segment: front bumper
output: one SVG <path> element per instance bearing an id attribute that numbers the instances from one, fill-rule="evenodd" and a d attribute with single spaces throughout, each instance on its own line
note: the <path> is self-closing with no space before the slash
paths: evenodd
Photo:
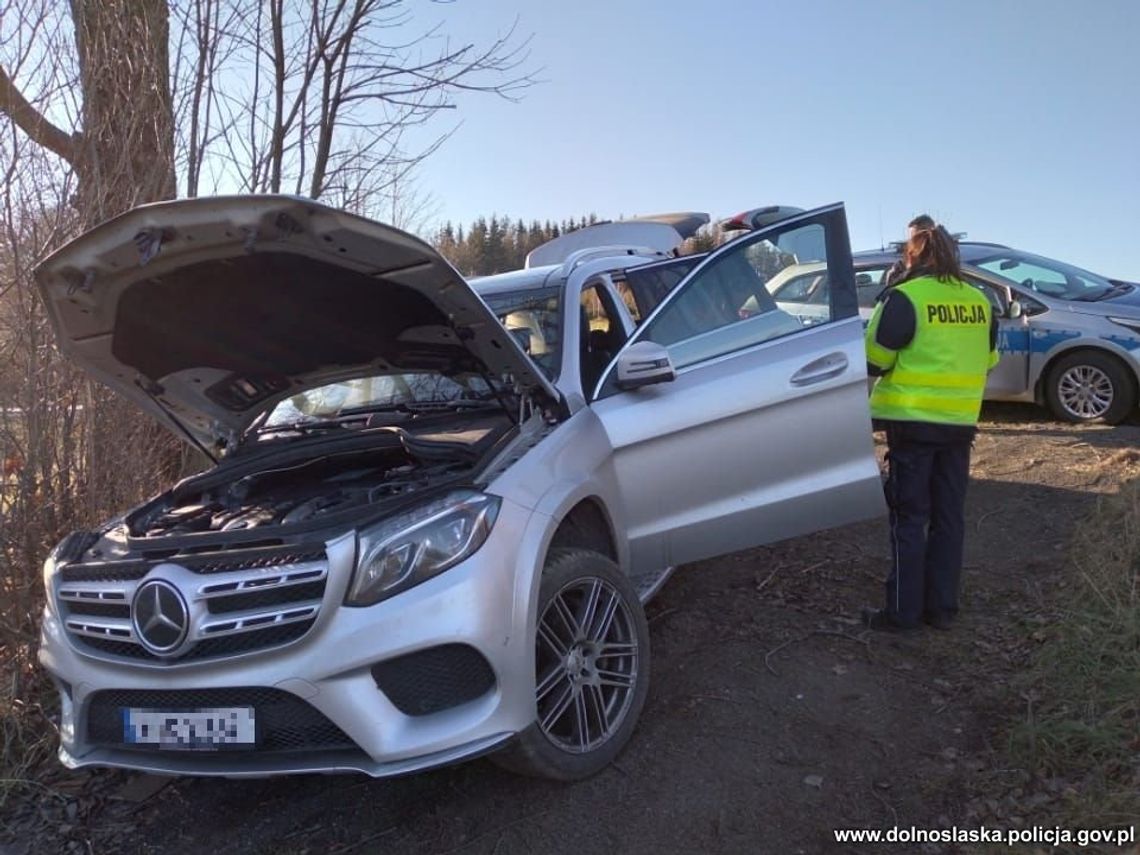
<path id="1" fill-rule="evenodd" d="M 488 540 L 471 558 L 420 585 L 372 607 L 357 608 L 341 606 L 354 564 L 355 539 L 352 533 L 327 542 L 329 579 L 319 620 L 304 637 L 285 646 L 242 655 L 177 664 L 141 663 L 90 651 L 69 636 L 53 604 L 44 612 L 40 660 L 59 685 L 62 705 L 60 760 L 69 767 L 109 766 L 163 773 L 241 777 L 291 773 L 356 771 L 375 776 L 394 775 L 459 761 L 494 749 L 534 721 L 533 634 L 530 612 L 545 527 L 542 516 L 505 500 Z M 268 703 L 261 722 L 286 721 L 287 737 L 258 734 L 258 747 L 215 750 L 183 750 L 125 745 L 108 716 L 120 715 L 127 698 L 143 698 L 145 708 L 212 706 L 218 696 L 236 705 Z M 419 664 L 436 651 L 459 651 L 489 669 L 474 698 L 468 681 L 455 705 L 439 704 L 441 682 L 445 693 L 449 672 L 434 670 L 425 692 L 435 692 L 433 701 L 417 707 L 415 674 L 395 691 L 374 666 L 394 660 Z"/>

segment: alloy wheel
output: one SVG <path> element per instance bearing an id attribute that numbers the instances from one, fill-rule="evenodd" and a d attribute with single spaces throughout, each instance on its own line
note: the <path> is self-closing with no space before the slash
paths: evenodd
<path id="1" fill-rule="evenodd" d="M 1089 420 L 1103 417 L 1111 407 L 1115 397 L 1114 385 L 1107 374 L 1099 368 L 1088 364 L 1074 366 L 1063 373 L 1058 381 L 1057 392 L 1059 401 L 1066 412 L 1078 419 Z"/>
<path id="2" fill-rule="evenodd" d="M 546 738 L 566 752 L 580 754 L 594 750 L 607 741 L 619 729 L 631 706 L 638 677 L 639 647 L 631 613 L 621 594 L 605 579 L 584 576 L 565 585 L 549 601 L 537 624 L 536 655 L 538 725 Z"/>

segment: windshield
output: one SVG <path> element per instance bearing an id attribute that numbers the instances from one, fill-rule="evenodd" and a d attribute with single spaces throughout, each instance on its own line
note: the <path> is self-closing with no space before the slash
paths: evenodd
<path id="1" fill-rule="evenodd" d="M 1115 286 L 1105 278 L 1085 270 L 1058 261 L 1013 250 L 1004 249 L 995 254 L 971 263 L 975 266 L 1021 287 L 1046 296 L 1066 300 L 1090 301 L 1098 299 L 1116 290 Z"/>
<path id="2" fill-rule="evenodd" d="M 481 295 L 500 321 L 516 339 L 525 351 L 551 381 L 556 379 L 560 370 L 562 342 L 561 305 L 562 287 L 554 286 L 493 293 Z"/>
<path id="3" fill-rule="evenodd" d="M 447 376 L 432 372 L 418 372 L 380 375 L 343 381 L 307 390 L 278 403 L 260 426 L 260 430 L 330 421 L 349 415 L 391 409 L 411 409 L 459 406 L 495 400 L 494 392 L 481 375 Z"/>

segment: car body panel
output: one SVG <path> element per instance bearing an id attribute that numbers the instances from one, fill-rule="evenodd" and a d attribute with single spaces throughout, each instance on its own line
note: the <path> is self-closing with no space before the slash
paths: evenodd
<path id="1" fill-rule="evenodd" d="M 679 369 L 676 381 L 606 398 L 591 405 L 609 436 L 630 546 L 631 566 L 638 570 L 648 564 L 678 564 L 721 554 L 724 545 L 737 550 L 880 514 L 883 501 L 879 471 L 874 459 L 866 394 L 865 358 L 861 343 L 862 323 L 854 318 L 766 343 L 732 356 Z M 791 377 L 808 366 L 828 357 L 847 364 L 844 373 L 811 389 L 794 386 Z"/>

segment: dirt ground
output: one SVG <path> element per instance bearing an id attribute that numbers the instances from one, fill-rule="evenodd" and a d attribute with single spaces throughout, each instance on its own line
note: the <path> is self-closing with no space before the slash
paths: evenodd
<path id="1" fill-rule="evenodd" d="M 1042 817 L 1061 787 L 1041 781 L 1031 793 L 1023 770 L 1011 768 L 998 736 L 1004 723 L 1021 712 L 1004 684 L 1027 664 L 1044 627 L 1065 601 L 1064 555 L 1073 525 L 1101 493 L 1114 492 L 1124 479 L 1136 476 L 1140 426 L 1074 428 L 1049 421 L 1034 407 L 989 407 L 975 450 L 970 492 L 962 615 L 952 631 L 897 637 L 866 633 L 856 619 L 862 604 L 880 604 L 887 552 L 885 520 L 875 521 L 681 568 L 649 608 L 654 670 L 649 698 L 633 740 L 615 765 L 586 783 L 562 785 L 513 777 L 485 760 L 395 780 L 314 776 L 256 781 L 176 780 L 108 773 L 62 778 L 63 800 L 43 798 L 24 810 L 22 842 L 37 852 L 50 831 L 57 851 L 148 853 L 465 853 L 475 855 L 697 852 L 795 853 L 880 851 L 875 846 L 837 846 L 832 828 L 999 826 L 1029 822 L 1025 801 Z M 896 846 L 892 851 L 959 851 L 948 849 Z M 19 838 L 0 852 L 22 851 Z"/>

